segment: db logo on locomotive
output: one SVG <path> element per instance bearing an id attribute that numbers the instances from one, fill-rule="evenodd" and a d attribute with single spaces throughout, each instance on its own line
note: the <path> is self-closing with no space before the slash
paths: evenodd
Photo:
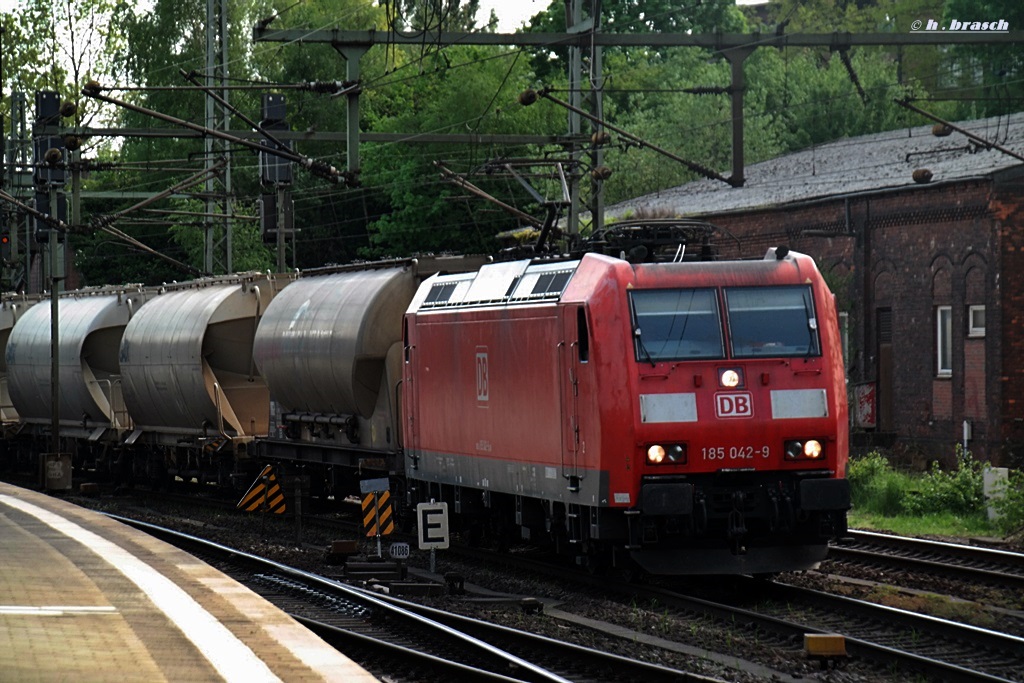
<path id="1" fill-rule="evenodd" d="M 752 396 L 749 392 L 744 392 L 740 393 L 720 393 L 715 395 L 716 413 L 717 417 L 722 418 L 749 417 L 753 417 Z"/>
<path id="2" fill-rule="evenodd" d="M 477 401 L 481 403 L 489 401 L 489 378 L 488 355 L 486 346 L 478 346 L 476 349 L 476 383 Z"/>

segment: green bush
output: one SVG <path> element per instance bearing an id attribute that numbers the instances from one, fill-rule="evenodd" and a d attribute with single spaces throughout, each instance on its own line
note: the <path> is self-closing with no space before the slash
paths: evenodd
<path id="1" fill-rule="evenodd" d="M 984 464 L 976 461 L 958 445 L 956 468 L 945 472 L 936 462 L 924 475 L 912 475 L 894 470 L 886 457 L 875 451 L 849 460 L 847 474 L 851 489 L 853 512 L 862 524 L 906 534 L 986 534 L 998 530 L 1007 535 L 1024 532 L 1024 471 L 1011 470 L 1004 498 L 995 498 L 992 504 L 1000 516 L 993 526 L 987 519 L 983 482 Z"/>
<path id="2" fill-rule="evenodd" d="M 999 527 L 1005 534 L 1010 534 L 1024 530 L 1024 471 L 1015 470 L 1010 472 L 1004 496 L 993 500 L 993 506 L 1000 516 L 997 521 Z"/>
<path id="3" fill-rule="evenodd" d="M 847 476 L 852 490 L 856 491 L 867 484 L 873 479 L 887 472 L 891 471 L 891 467 L 887 459 L 877 451 L 872 451 L 861 457 L 854 456 L 849 459 L 847 469 Z"/>
<path id="4" fill-rule="evenodd" d="M 847 477 L 850 483 L 853 506 L 858 510 L 888 516 L 900 514 L 905 496 L 905 491 L 909 484 L 906 476 L 893 470 L 887 459 L 875 450 L 864 456 L 850 459 L 847 472 Z"/>
<path id="5" fill-rule="evenodd" d="M 957 467 L 949 471 L 942 470 L 937 462 L 933 462 L 931 468 L 921 480 L 917 491 L 903 500 L 903 509 L 907 514 L 917 515 L 947 512 L 960 515 L 984 514 L 986 503 L 983 490 L 983 463 L 976 461 L 958 444 L 956 449 L 957 455 Z"/>

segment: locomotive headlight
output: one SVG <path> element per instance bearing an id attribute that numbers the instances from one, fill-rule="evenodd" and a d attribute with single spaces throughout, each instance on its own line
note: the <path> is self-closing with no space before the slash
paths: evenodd
<path id="1" fill-rule="evenodd" d="M 657 444 L 653 444 L 647 450 L 647 462 L 654 465 L 666 463 L 671 464 L 686 464 L 686 447 L 682 444 L 669 444 L 665 445 Z"/>
<path id="2" fill-rule="evenodd" d="M 719 378 L 720 386 L 724 388 L 734 388 L 741 387 L 743 384 L 742 370 L 737 368 L 736 369 L 731 368 L 727 369 L 719 369 Z"/>
<path id="3" fill-rule="evenodd" d="M 785 460 L 820 460 L 824 455 L 824 447 L 820 440 L 814 439 L 809 439 L 805 441 L 795 440 L 785 442 Z"/>
<path id="4" fill-rule="evenodd" d="M 678 444 L 673 444 L 668 447 L 667 450 L 668 459 L 673 463 L 686 463 L 686 451 L 685 446 Z"/>

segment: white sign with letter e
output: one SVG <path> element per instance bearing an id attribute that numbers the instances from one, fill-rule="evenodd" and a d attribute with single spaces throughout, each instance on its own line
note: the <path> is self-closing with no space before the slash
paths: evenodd
<path id="1" fill-rule="evenodd" d="M 448 510 L 447 503 L 421 503 L 417 505 L 418 546 L 420 550 L 447 549 L 449 545 Z"/>

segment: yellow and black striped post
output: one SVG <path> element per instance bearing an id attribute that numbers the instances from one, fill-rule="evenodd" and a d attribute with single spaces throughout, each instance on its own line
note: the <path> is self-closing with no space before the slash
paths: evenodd
<path id="1" fill-rule="evenodd" d="M 362 500 L 363 523 L 366 537 L 377 537 L 378 556 L 382 555 L 380 536 L 393 534 L 394 528 L 394 522 L 389 490 L 366 493 Z"/>
<path id="2" fill-rule="evenodd" d="M 237 505 L 238 509 L 250 512 L 259 510 L 276 514 L 283 514 L 286 510 L 285 498 L 272 466 L 267 465 Z"/>
<path id="3" fill-rule="evenodd" d="M 366 536 L 376 536 L 378 557 L 382 557 L 381 534 L 392 534 L 394 527 L 390 497 L 390 483 L 388 477 L 379 478 L 360 481 L 360 491 L 363 495 L 362 504 L 363 522 Z"/>

